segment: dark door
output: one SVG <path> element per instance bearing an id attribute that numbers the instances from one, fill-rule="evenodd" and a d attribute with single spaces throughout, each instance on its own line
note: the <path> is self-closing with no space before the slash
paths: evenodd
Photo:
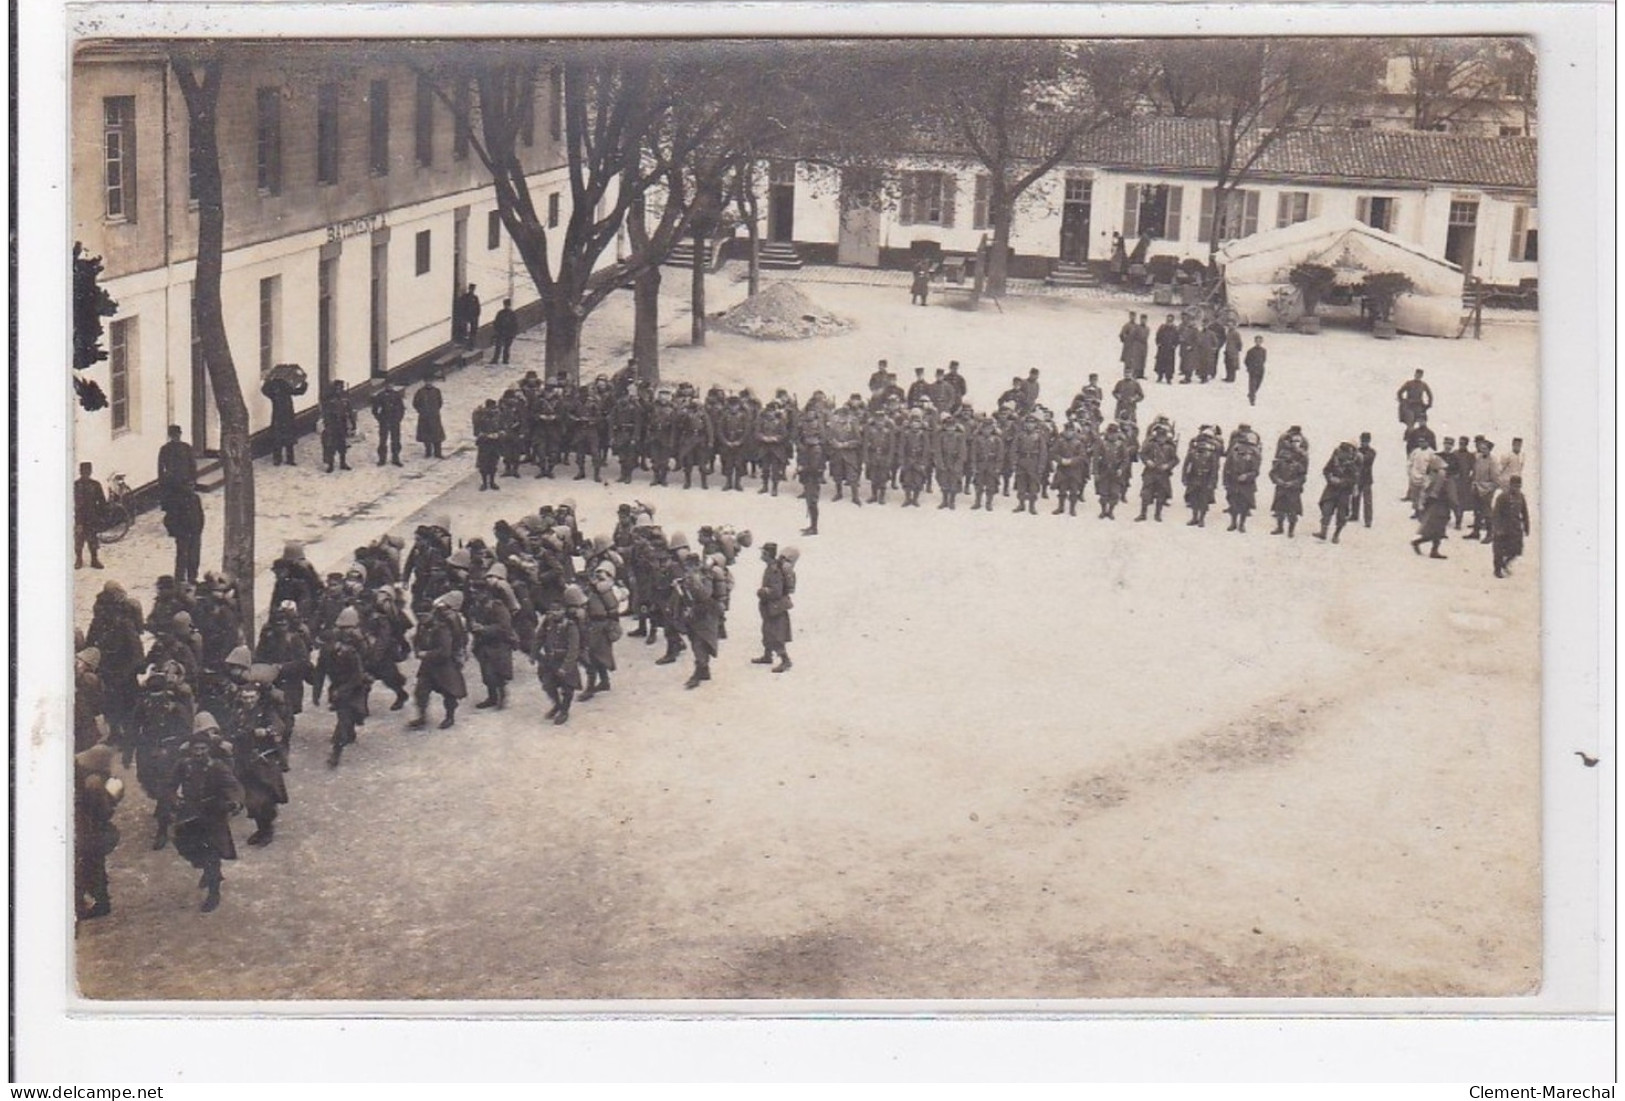
<path id="1" fill-rule="evenodd" d="M 1476 225 L 1478 206 L 1477 201 L 1451 201 L 1445 255 L 1447 260 L 1458 265 L 1467 275 L 1472 276 L 1475 259 Z"/>
<path id="2" fill-rule="evenodd" d="M 1065 200 L 1063 204 L 1059 257 L 1063 262 L 1082 263 L 1088 259 L 1091 203 L 1091 181 L 1084 179 L 1068 179 L 1065 183 Z"/>
<path id="3" fill-rule="evenodd" d="M 320 258 L 318 267 L 317 354 L 318 394 L 325 394 L 332 379 L 334 352 L 334 286 L 336 279 L 337 256 Z"/>
<path id="4" fill-rule="evenodd" d="M 768 237 L 770 241 L 788 243 L 793 241 L 795 187 L 794 162 L 776 162 L 770 167 L 768 202 Z"/>
<path id="5" fill-rule="evenodd" d="M 377 377 L 388 373 L 388 241 L 377 241 L 376 236 L 371 251 L 370 308 L 370 331 L 371 343 L 370 366 L 372 375 Z"/>

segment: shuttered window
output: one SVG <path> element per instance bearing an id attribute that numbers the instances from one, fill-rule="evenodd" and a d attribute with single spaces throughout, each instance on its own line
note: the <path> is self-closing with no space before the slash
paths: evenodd
<path id="1" fill-rule="evenodd" d="M 1223 213 L 1216 218 L 1216 188 L 1202 190 L 1198 240 L 1205 243 L 1216 239 L 1223 241 L 1243 238 L 1257 232 L 1259 205 L 1259 192 L 1249 190 L 1226 190 Z"/>
<path id="2" fill-rule="evenodd" d="M 282 168 L 281 89 L 272 87 L 258 89 L 256 96 L 257 119 L 256 132 L 257 184 L 259 192 L 268 195 L 276 195 L 281 191 Z"/>
<path id="3" fill-rule="evenodd" d="M 1125 239 L 1137 239 L 1146 233 L 1156 239 L 1177 241 L 1181 238 L 1182 187 L 1163 184 L 1131 184 L 1126 184 L 1124 234 Z"/>
<path id="4" fill-rule="evenodd" d="M 133 318 L 111 322 L 108 328 L 109 344 L 110 394 L 109 407 L 112 431 L 118 434 L 129 430 L 132 418 L 131 356 L 133 351 Z"/>
<path id="5" fill-rule="evenodd" d="M 903 173 L 900 190 L 899 218 L 900 224 L 926 224 L 952 228 L 955 223 L 956 180 L 951 174 L 933 171 Z"/>
<path id="6" fill-rule="evenodd" d="M 416 88 L 414 136 L 416 161 L 421 166 L 432 166 L 434 157 L 434 140 L 433 136 L 434 108 L 433 90 L 428 77 L 419 75 Z"/>
<path id="7" fill-rule="evenodd" d="M 389 146 L 390 123 L 389 86 L 386 80 L 371 81 L 368 98 L 369 108 L 369 170 L 374 176 L 388 175 L 390 163 Z"/>
<path id="8" fill-rule="evenodd" d="M 1536 208 L 1523 206 L 1514 207 L 1510 259 L 1514 261 L 1530 262 L 1538 260 L 1538 232 L 1536 214 Z"/>
<path id="9" fill-rule="evenodd" d="M 135 222 L 135 102 L 132 96 L 104 98 L 105 213 L 108 219 Z"/>
<path id="10" fill-rule="evenodd" d="M 1358 221 L 1385 232 L 1392 233 L 1397 222 L 1397 199 L 1385 196 L 1359 196 L 1357 200 L 1356 216 Z"/>
<path id="11" fill-rule="evenodd" d="M 1298 191 L 1296 192 L 1281 192 L 1278 196 L 1276 226 L 1280 228 L 1306 221 L 1318 215 L 1318 196 L 1310 192 Z"/>

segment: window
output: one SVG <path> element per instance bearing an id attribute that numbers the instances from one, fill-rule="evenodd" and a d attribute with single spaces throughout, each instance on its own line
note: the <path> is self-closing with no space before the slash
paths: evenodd
<path id="1" fill-rule="evenodd" d="M 1126 184 L 1125 201 L 1125 238 L 1136 240 L 1145 234 L 1155 239 L 1177 241 L 1181 239 L 1182 187 L 1158 184 L 1132 184 Z"/>
<path id="2" fill-rule="evenodd" d="M 327 83 L 319 86 L 317 90 L 317 124 L 316 128 L 317 156 L 316 180 L 319 185 L 332 185 L 338 183 L 339 145 L 339 89 L 337 84 Z"/>
<path id="3" fill-rule="evenodd" d="M 1362 196 L 1357 198 L 1356 216 L 1358 221 L 1385 232 L 1393 232 L 1396 222 L 1397 200 L 1386 196 Z"/>
<path id="4" fill-rule="evenodd" d="M 1477 220 L 1478 202 L 1469 200 L 1467 201 L 1452 201 L 1449 210 L 1448 224 L 1454 226 L 1475 226 Z"/>
<path id="5" fill-rule="evenodd" d="M 982 172 L 976 176 L 974 188 L 972 229 L 985 230 L 992 228 L 992 221 L 990 216 L 991 188 L 991 176 Z"/>
<path id="6" fill-rule="evenodd" d="M 135 141 L 134 96 L 104 97 L 105 212 L 108 219 L 132 222 L 136 221 L 135 198 Z"/>
<path id="7" fill-rule="evenodd" d="M 430 81 L 426 76 L 419 76 L 416 87 L 414 132 L 415 138 L 415 154 L 417 163 L 421 166 L 430 166 L 433 162 L 433 138 L 434 108 L 433 91 Z"/>
<path id="8" fill-rule="evenodd" d="M 1317 197 L 1308 192 L 1281 192 L 1278 197 L 1277 228 L 1284 227 L 1306 221 L 1316 216 L 1318 209 Z"/>
<path id="9" fill-rule="evenodd" d="M 108 328 L 109 338 L 110 391 L 109 399 L 112 429 L 115 434 L 129 430 L 132 418 L 131 365 L 130 358 L 133 346 L 133 319 L 112 321 Z"/>
<path id="10" fill-rule="evenodd" d="M 1091 199 L 1091 180 L 1081 177 L 1068 177 L 1064 183 L 1064 201 L 1070 203 L 1089 203 Z"/>
<path id="11" fill-rule="evenodd" d="M 1504 137 L 1518 137 L 1524 135 L 1523 127 L 1507 125 L 1501 125 L 1499 128 L 1499 136 Z"/>
<path id="12" fill-rule="evenodd" d="M 371 82 L 368 99 L 370 111 L 369 146 L 369 171 L 378 177 L 389 173 L 389 135 L 390 131 L 389 84 L 384 79 Z"/>
<path id="13" fill-rule="evenodd" d="M 1538 259 L 1537 239 L 1538 235 L 1536 212 L 1536 208 L 1521 205 L 1514 208 L 1510 259 L 1514 261 L 1525 261 L 1532 262 Z"/>
<path id="14" fill-rule="evenodd" d="M 1350 119 L 1348 124 L 1350 129 L 1371 129 L 1373 125 L 1373 120 L 1369 118 L 1364 118 L 1359 117 Z"/>
<path id="15" fill-rule="evenodd" d="M 500 211 L 494 210 L 488 213 L 487 230 L 487 250 L 496 250 L 501 246 L 502 228 Z"/>
<path id="16" fill-rule="evenodd" d="M 453 158 L 460 161 L 468 159 L 471 140 L 471 117 L 472 105 L 471 86 L 467 78 L 460 78 L 455 93 Z"/>
<path id="17" fill-rule="evenodd" d="M 562 70 L 555 68 L 550 72 L 549 85 L 549 118 L 550 136 L 555 142 L 563 137 L 564 112 L 564 86 Z"/>
<path id="18" fill-rule="evenodd" d="M 901 224 L 939 225 L 945 228 L 953 228 L 954 222 L 955 178 L 948 173 L 932 171 L 903 172 L 901 186 L 899 220 Z"/>
<path id="19" fill-rule="evenodd" d="M 417 233 L 415 240 L 416 274 L 420 276 L 429 272 L 431 267 L 431 234 L 428 229 Z"/>
<path id="20" fill-rule="evenodd" d="M 277 361 L 276 350 L 279 306 L 280 302 L 280 276 L 273 276 L 259 280 L 259 312 L 258 335 L 259 367 L 262 378 L 268 374 Z"/>
<path id="21" fill-rule="evenodd" d="M 534 146 L 535 124 L 535 89 L 532 83 L 527 82 L 520 89 L 520 102 L 518 106 L 519 120 L 519 136 L 521 144 L 527 148 Z"/>
<path id="22" fill-rule="evenodd" d="M 555 192 L 549 195 L 548 200 L 547 228 L 557 228 L 560 223 L 561 200 L 559 193 Z"/>
<path id="23" fill-rule="evenodd" d="M 256 95 L 256 149 L 257 187 L 262 194 L 275 195 L 281 191 L 282 132 L 281 123 L 281 92 L 279 88 L 258 88 Z"/>
<path id="24" fill-rule="evenodd" d="M 1258 232 L 1259 192 L 1250 190 L 1226 190 L 1224 198 L 1223 210 L 1215 217 L 1216 189 L 1202 190 L 1198 240 L 1204 242 L 1216 239 L 1222 241 L 1244 238 Z"/>

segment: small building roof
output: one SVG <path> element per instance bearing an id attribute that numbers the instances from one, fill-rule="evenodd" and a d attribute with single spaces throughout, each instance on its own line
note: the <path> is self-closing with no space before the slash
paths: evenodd
<path id="1" fill-rule="evenodd" d="M 1445 184 L 1535 192 L 1537 185 L 1537 144 L 1535 138 L 1464 135 L 1431 132 L 1328 128 L 1292 132 L 1268 147 L 1250 173 L 1252 177 L 1403 184 Z M 1152 116 L 1116 121 L 1081 135 L 1064 165 L 1166 173 L 1209 174 L 1217 172 L 1219 145 L 1214 121 L 1208 119 Z M 1039 115 L 1016 134 L 1016 148 L 1024 159 L 1037 159 L 1050 149 L 1067 121 L 1060 117 Z M 957 134 L 920 134 L 908 143 L 910 153 L 969 156 L 969 147 Z"/>

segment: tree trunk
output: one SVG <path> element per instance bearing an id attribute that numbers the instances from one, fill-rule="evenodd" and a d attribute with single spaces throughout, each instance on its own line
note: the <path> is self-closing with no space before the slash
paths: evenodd
<path id="1" fill-rule="evenodd" d="M 580 335 L 583 320 L 573 296 L 566 293 L 556 293 L 544 300 L 544 314 L 546 318 L 545 347 L 545 374 L 548 379 L 563 377 L 572 385 L 579 384 L 580 370 Z"/>
<path id="2" fill-rule="evenodd" d="M 1008 202 L 996 208 L 993 237 L 989 249 L 984 293 L 997 300 L 1005 296 L 1008 265 L 1009 235 L 1014 203 Z"/>
<path id="3" fill-rule="evenodd" d="M 639 377 L 653 385 L 659 385 L 659 288 L 661 280 L 660 266 L 654 263 L 636 276 L 634 282 L 634 321 L 633 356 L 637 363 Z M 646 216 L 645 196 L 639 195 L 631 204 L 626 221 L 629 236 L 635 253 L 647 252 L 650 245 Z"/>
<path id="4" fill-rule="evenodd" d="M 255 638 L 255 489 L 249 418 L 226 332 L 221 295 L 224 219 L 223 194 L 216 123 L 222 67 L 217 58 L 203 61 L 201 85 L 190 64 L 177 61 L 175 68 L 187 107 L 198 202 L 198 229 L 195 289 L 199 342 L 219 416 L 221 464 L 224 476 L 222 571 L 236 583 L 242 620 L 247 638 Z"/>
<path id="5" fill-rule="evenodd" d="M 707 263 L 707 239 L 702 233 L 693 235 L 693 248 L 691 270 L 691 343 L 695 346 L 704 346 L 706 341 L 706 306 L 705 279 Z"/>
<path id="6" fill-rule="evenodd" d="M 759 293 L 761 277 L 760 258 L 760 244 L 759 203 L 753 186 L 747 186 L 744 191 L 745 195 L 745 210 L 749 241 L 748 280 L 748 296 L 753 297 Z"/>
<path id="7" fill-rule="evenodd" d="M 634 286 L 635 321 L 634 326 L 633 355 L 637 362 L 639 378 L 657 387 L 659 380 L 660 343 L 659 338 L 659 290 L 662 274 L 659 265 L 652 265 L 637 277 Z"/>

